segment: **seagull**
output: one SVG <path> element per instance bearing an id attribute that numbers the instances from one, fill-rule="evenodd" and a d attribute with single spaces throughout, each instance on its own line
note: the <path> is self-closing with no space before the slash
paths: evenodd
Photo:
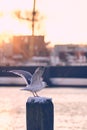
<path id="1" fill-rule="evenodd" d="M 20 90 L 24 90 L 32 92 L 32 95 L 33 93 L 34 97 L 37 97 L 38 96 L 37 92 L 41 90 L 47 86 L 46 82 L 44 82 L 42 76 L 44 72 L 45 68 L 46 67 L 38 67 L 33 74 L 33 75 L 29 72 L 28 71 L 20 70 L 13 70 L 7 71 L 15 74 L 16 74 L 20 76 L 24 79 L 26 83 L 26 87 L 25 87 Z"/>

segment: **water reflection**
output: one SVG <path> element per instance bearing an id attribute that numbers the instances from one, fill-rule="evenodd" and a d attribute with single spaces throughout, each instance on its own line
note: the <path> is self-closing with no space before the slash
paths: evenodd
<path id="1" fill-rule="evenodd" d="M 0 128 L 3 130 L 21 130 L 25 128 L 25 122 L 22 120 L 25 120 L 25 116 L 24 112 L 25 110 L 24 108 L 25 102 L 24 105 L 22 104 L 23 98 L 21 96 L 21 92 L 20 94 L 19 88 L 0 88 Z"/>
<path id="2" fill-rule="evenodd" d="M 39 95 L 47 97 L 52 98 L 54 105 L 54 129 L 57 130 L 83 130 L 87 129 L 87 89 L 77 89 L 63 88 L 47 89 L 49 88 L 45 89 L 40 92 L 39 91 Z M 1 86 L 0 91 L 0 129 L 3 130 L 26 130 L 26 102 L 28 97 L 33 95 L 30 93 L 23 91 L 21 93 L 20 88 L 16 87 L 18 88 L 11 87 L 13 88 L 7 88 L 9 87 L 3 88 Z"/>

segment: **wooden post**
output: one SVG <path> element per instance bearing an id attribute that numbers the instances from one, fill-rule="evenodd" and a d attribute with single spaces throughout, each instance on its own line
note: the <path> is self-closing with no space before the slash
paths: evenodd
<path id="1" fill-rule="evenodd" d="M 53 130 L 54 122 L 53 123 L 54 119 L 54 112 L 53 114 L 54 109 L 53 104 L 51 100 L 52 99 L 41 97 L 31 97 L 27 100 L 26 107 L 26 120 L 27 130 Z"/>

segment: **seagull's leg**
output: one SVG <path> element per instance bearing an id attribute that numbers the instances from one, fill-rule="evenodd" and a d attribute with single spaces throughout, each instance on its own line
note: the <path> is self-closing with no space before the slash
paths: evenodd
<path id="1" fill-rule="evenodd" d="M 39 97 L 37 93 L 35 92 L 36 97 Z"/>
<path id="2" fill-rule="evenodd" d="M 32 93 L 34 97 L 36 96 L 33 91 Z"/>

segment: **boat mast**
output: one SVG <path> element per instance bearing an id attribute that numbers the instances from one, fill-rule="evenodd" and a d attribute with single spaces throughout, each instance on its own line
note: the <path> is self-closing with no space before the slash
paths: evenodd
<path id="1" fill-rule="evenodd" d="M 35 33 L 34 35 L 35 31 L 34 33 L 35 29 L 34 31 L 35 27 L 35 17 L 36 13 L 35 8 L 36 0 L 33 0 L 33 5 L 32 18 L 32 35 L 30 48 L 30 58 L 31 56 L 31 59 L 34 54 L 34 37 Z"/>
<path id="2" fill-rule="evenodd" d="M 35 14 L 36 16 L 35 8 L 36 0 L 34 0 L 33 2 L 33 6 L 32 19 L 32 36 L 34 36 L 34 32 L 35 22 Z"/>

